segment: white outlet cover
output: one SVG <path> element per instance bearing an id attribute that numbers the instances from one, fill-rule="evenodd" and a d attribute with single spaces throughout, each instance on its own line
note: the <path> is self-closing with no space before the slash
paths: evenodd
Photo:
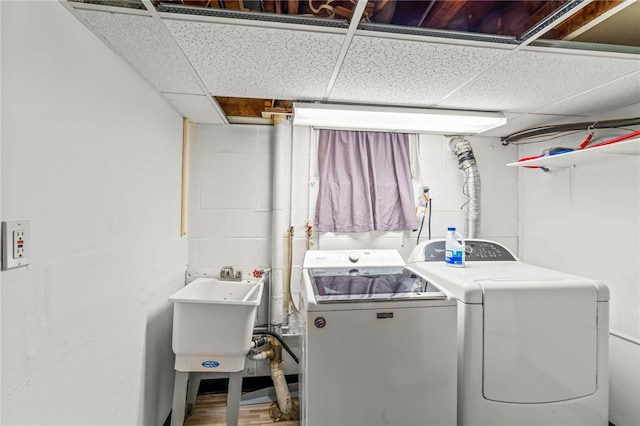
<path id="1" fill-rule="evenodd" d="M 12 269 L 26 266 L 30 264 L 30 246 L 29 221 L 22 220 L 20 221 L 10 221 L 2 222 L 2 270 Z M 23 247 L 18 251 L 14 246 L 15 235 L 20 235 L 23 242 Z M 16 253 L 20 254 L 16 257 Z"/>

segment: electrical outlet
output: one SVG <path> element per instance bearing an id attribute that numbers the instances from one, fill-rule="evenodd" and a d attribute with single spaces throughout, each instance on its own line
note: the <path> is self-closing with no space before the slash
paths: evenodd
<path id="1" fill-rule="evenodd" d="M 26 266 L 30 264 L 29 253 L 30 242 L 29 235 L 29 221 L 7 221 L 2 223 L 2 270 L 6 270 Z"/>
<path id="2" fill-rule="evenodd" d="M 25 247 L 24 234 L 24 230 L 20 230 L 16 231 L 13 231 L 13 259 L 23 258 L 25 255 Z"/>

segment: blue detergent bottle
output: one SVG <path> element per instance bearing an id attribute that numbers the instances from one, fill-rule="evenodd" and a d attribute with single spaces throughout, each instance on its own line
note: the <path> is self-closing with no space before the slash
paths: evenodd
<path id="1" fill-rule="evenodd" d="M 445 243 L 445 262 L 448 266 L 457 267 L 465 267 L 465 243 L 463 237 L 458 233 L 456 231 L 455 227 L 448 227 Z"/>

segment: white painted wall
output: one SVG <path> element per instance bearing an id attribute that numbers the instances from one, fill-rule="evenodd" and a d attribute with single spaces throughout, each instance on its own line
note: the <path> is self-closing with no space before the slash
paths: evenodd
<path id="1" fill-rule="evenodd" d="M 217 275 L 222 266 L 230 265 L 249 273 L 255 268 L 270 266 L 272 147 L 272 126 L 249 126 L 199 125 L 195 129 L 191 152 L 189 250 L 189 271 L 194 276 L 209 274 Z M 471 137 L 471 141 L 482 178 L 482 237 L 499 241 L 517 251 L 517 222 L 516 170 L 504 166 L 516 160 L 516 147 L 503 147 L 497 138 Z M 420 134 L 414 163 L 416 191 L 423 185 L 430 186 L 433 199 L 432 238 L 444 238 L 447 225 L 466 230 L 464 214 L 460 208 L 466 201 L 462 193 L 463 177 L 458 169 L 457 157 L 449 150 L 447 137 Z M 310 128 L 294 126 L 293 134 L 292 176 L 284 191 L 292 195 L 290 214 L 291 224 L 295 228 L 293 247 L 292 300 L 297 303 L 302 264 L 307 245 L 306 223 L 313 224 L 318 181 L 316 137 Z M 359 234 L 314 232 L 311 249 L 364 248 L 396 248 L 406 257 L 416 245 L 417 232 L 372 232 Z M 420 241 L 428 238 L 426 221 Z M 286 235 L 287 229 L 281 229 L 281 235 Z"/>
<path id="2" fill-rule="evenodd" d="M 1 1 L 2 79 L 1 220 L 28 219 L 31 225 L 31 266 L 2 272 L 2 419 L 2 425 L 161 425 L 171 409 L 174 361 L 170 343 L 172 309 L 166 298 L 184 284 L 187 244 L 180 236 L 180 201 L 182 118 L 127 65 L 75 19 L 59 2 Z"/>
<path id="3" fill-rule="evenodd" d="M 610 420 L 618 426 L 640 425 L 640 410 L 637 399 L 640 394 L 640 347 L 637 343 L 640 339 L 640 161 L 638 156 L 608 156 L 595 163 L 583 164 L 564 169 L 553 169 L 548 173 L 532 169 L 519 169 L 518 174 L 518 194 L 520 225 L 520 251 L 522 259 L 527 262 L 601 280 L 609 286 L 611 292 L 610 311 L 610 326 L 612 333 L 610 344 L 611 390 Z M 519 157 L 538 155 L 546 148 L 559 146 L 578 147 L 584 135 L 561 137 L 548 142 L 523 145 L 519 147 Z M 638 116 L 640 105 L 586 119 L 600 120 Z M 615 335 L 628 337 L 631 341 L 622 339 Z M 627 131 L 617 131 L 616 136 Z"/>
<path id="4" fill-rule="evenodd" d="M 2 172 L 1 174 L 2 166 L 2 140 L 3 118 L 1 82 L 3 81 L 2 72 L 3 67 L 2 54 L 3 39 L 1 27 L 0 28 L 0 217 L 1 219 L 2 205 Z M 2 388 L 2 370 L 1 366 L 3 365 L 3 344 L 2 320 L 3 316 L 2 311 L 2 273 L 0 273 L 0 393 Z M 2 420 L 2 411 L 1 396 L 0 399 L 0 423 Z M 0 4 L 0 26 L 2 22 L 2 7 Z"/>

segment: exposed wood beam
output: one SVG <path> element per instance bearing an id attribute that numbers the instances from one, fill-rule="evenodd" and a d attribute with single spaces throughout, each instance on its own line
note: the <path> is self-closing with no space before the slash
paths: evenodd
<path id="1" fill-rule="evenodd" d="M 564 5 L 546 19 L 538 23 L 537 27 L 532 28 L 517 38 L 522 41 L 515 50 L 521 49 L 536 40 L 550 31 L 558 25 L 570 18 L 593 2 L 595 0 L 569 0 L 569 2 Z"/>
<path id="2" fill-rule="evenodd" d="M 549 38 L 567 40 L 571 40 L 588 30 L 601 23 L 610 17 L 636 2 L 636 0 L 631 0 L 623 1 L 619 0 L 613 1 L 601 0 L 591 4 L 573 17 L 565 22 L 559 25 L 549 34 Z"/>
<path id="3" fill-rule="evenodd" d="M 265 102 L 271 103 L 267 99 L 247 98 L 223 97 L 214 97 L 227 116 L 246 116 L 261 117 L 262 111 L 265 111 Z"/>

